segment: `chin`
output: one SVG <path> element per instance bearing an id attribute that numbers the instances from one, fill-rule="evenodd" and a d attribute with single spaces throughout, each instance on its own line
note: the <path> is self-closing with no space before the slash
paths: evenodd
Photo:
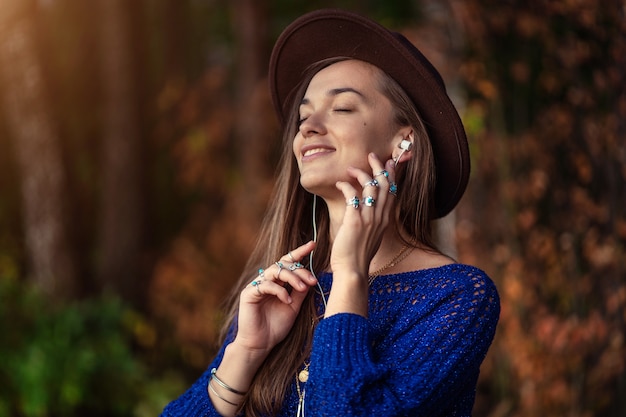
<path id="1" fill-rule="evenodd" d="M 304 176 L 300 178 L 300 184 L 307 192 L 321 196 L 323 196 L 331 192 L 337 192 L 336 185 L 335 187 L 336 180 L 330 180 L 327 178 L 313 178 L 310 176 Z"/>

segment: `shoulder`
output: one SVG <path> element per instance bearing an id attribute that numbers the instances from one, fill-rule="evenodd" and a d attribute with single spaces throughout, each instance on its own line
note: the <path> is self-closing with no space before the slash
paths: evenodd
<path id="1" fill-rule="evenodd" d="M 492 304 L 499 307 L 499 299 L 497 289 L 494 283 L 487 273 L 476 267 L 469 265 L 456 263 L 426 270 L 421 275 L 419 271 L 415 271 L 416 277 L 422 276 L 421 282 L 429 286 L 430 290 L 441 297 L 449 299 L 465 305 L 487 305 Z"/>
<path id="2" fill-rule="evenodd" d="M 379 283 L 388 284 L 392 282 L 401 285 L 407 285 L 413 288 L 455 288 L 472 289 L 480 293 L 485 292 L 494 292 L 497 294 L 496 286 L 486 272 L 474 266 L 457 263 L 449 263 L 443 265 L 381 276 L 376 279 Z"/>
<path id="3" fill-rule="evenodd" d="M 370 323 L 374 339 L 384 347 L 386 338 L 397 340 L 406 336 L 411 340 L 424 340 L 428 343 L 438 343 L 444 338 L 453 339 L 462 338 L 468 343 L 484 343 L 485 349 L 492 340 L 500 315 L 500 301 L 496 287 L 491 279 L 483 270 L 469 265 L 459 264 L 449 264 L 434 268 L 412 271 L 379 277 L 380 281 L 375 281 L 370 293 Z"/>
<path id="4" fill-rule="evenodd" d="M 371 301 L 373 305 L 380 307 L 384 305 L 401 309 L 408 314 L 413 314 L 419 311 L 447 308 L 455 310 L 460 308 L 468 312 L 479 311 L 487 311 L 495 317 L 499 316 L 499 298 L 496 286 L 490 277 L 482 270 L 474 266 L 456 263 L 452 263 L 440 266 L 378 277 L 371 287 Z M 390 297 L 394 298 L 394 302 L 390 304 Z"/>
<path id="5" fill-rule="evenodd" d="M 408 275 L 413 275 L 413 278 L 430 285 L 437 287 L 445 288 L 450 287 L 460 289 L 472 292 L 475 296 L 490 294 L 497 295 L 496 286 L 486 272 L 474 266 L 456 263 L 452 263 L 435 268 L 432 268 L 420 271 L 413 271 Z"/>

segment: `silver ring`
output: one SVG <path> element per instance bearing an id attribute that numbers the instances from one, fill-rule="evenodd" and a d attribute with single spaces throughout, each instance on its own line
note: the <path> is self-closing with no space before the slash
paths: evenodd
<path id="1" fill-rule="evenodd" d="M 262 282 L 262 280 L 253 280 L 250 285 L 256 288 L 258 295 L 262 295 L 259 289 L 259 287 Z"/>
<path id="2" fill-rule="evenodd" d="M 283 268 L 283 264 L 279 261 L 275 262 L 275 265 L 277 265 L 278 269 L 278 271 L 276 277 L 278 280 L 279 278 L 279 276 Z"/>
<path id="3" fill-rule="evenodd" d="M 381 175 L 385 177 L 386 178 L 390 177 L 389 176 L 389 172 L 388 171 L 383 169 L 383 170 L 379 172 L 374 176 L 376 177 L 381 176 Z"/>
<path id="4" fill-rule="evenodd" d="M 296 271 L 294 270 L 299 269 L 303 268 L 303 266 L 300 262 L 296 262 L 288 266 L 288 269 L 291 271 Z"/>
<path id="5" fill-rule="evenodd" d="M 360 204 L 360 201 L 358 197 L 356 196 L 351 199 L 347 201 L 347 206 L 351 206 L 356 209 L 358 209 Z"/>
<path id="6" fill-rule="evenodd" d="M 373 179 L 367 182 L 362 186 L 364 187 L 371 186 L 376 187 L 380 186 L 379 185 L 378 181 L 374 178 Z"/>
<path id="7" fill-rule="evenodd" d="M 398 191 L 398 187 L 396 183 L 392 181 L 390 184 L 389 193 L 395 196 L 396 196 Z"/>
<path id="8" fill-rule="evenodd" d="M 264 269 L 262 268 L 261 267 L 258 271 L 258 273 L 259 277 L 264 278 Z"/>
<path id="9" fill-rule="evenodd" d="M 288 256 L 292 262 L 295 262 L 295 259 L 292 254 L 290 250 L 287 255 L 288 255 Z"/>
<path id="10" fill-rule="evenodd" d="M 365 206 L 370 207 L 374 206 L 375 204 L 375 199 L 372 197 L 374 196 L 368 196 L 364 198 L 363 203 Z"/>

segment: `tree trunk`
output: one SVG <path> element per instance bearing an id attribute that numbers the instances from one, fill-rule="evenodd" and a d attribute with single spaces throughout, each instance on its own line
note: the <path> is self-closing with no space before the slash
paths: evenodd
<path id="1" fill-rule="evenodd" d="M 53 299 L 59 300 L 69 298 L 76 294 L 78 289 L 75 265 L 64 218 L 67 187 L 67 178 L 63 167 L 59 137 L 53 119 L 37 51 L 35 25 L 32 14 L 32 2 L 23 0 L 3 0 L 0 5 L 0 91 L 4 114 L 11 135 L 14 141 L 17 163 L 20 171 L 24 235 L 30 272 L 36 286 Z"/>
<path id="2" fill-rule="evenodd" d="M 236 40 L 237 64 L 235 83 L 236 89 L 236 106 L 235 138 L 237 149 L 238 162 L 244 181 L 243 185 L 245 189 L 238 193 L 240 200 L 236 205 L 238 211 L 237 216 L 241 223 L 252 230 L 257 228 L 267 202 L 265 186 L 270 175 L 268 160 L 271 140 L 267 138 L 268 126 L 267 118 L 263 109 L 270 107 L 265 98 L 268 90 L 265 78 L 267 63 L 266 49 L 262 42 L 267 36 L 266 2 L 258 0 L 237 0 L 232 3 L 233 29 Z"/>
<path id="3" fill-rule="evenodd" d="M 143 284 L 140 274 L 140 252 L 143 226 L 141 215 L 142 198 L 140 183 L 140 143 L 139 121 L 133 68 L 130 28 L 130 12 L 128 3 L 122 0 L 100 0 L 96 3 L 99 17 L 99 31 L 101 62 L 101 79 L 103 98 L 103 124 L 101 169 L 102 175 L 101 214 L 99 229 L 99 245 L 100 253 L 98 273 L 101 285 L 106 289 L 112 290 L 127 299 L 140 303 Z"/>

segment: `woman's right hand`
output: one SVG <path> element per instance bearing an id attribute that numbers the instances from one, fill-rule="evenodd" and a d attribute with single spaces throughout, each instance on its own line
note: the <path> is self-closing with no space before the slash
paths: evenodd
<path id="1" fill-rule="evenodd" d="M 317 281 L 313 274 L 301 265 L 300 261 L 310 254 L 315 247 L 315 243 L 310 241 L 285 255 L 273 265 L 267 267 L 244 288 L 240 295 L 237 335 L 233 343 L 237 348 L 246 350 L 250 354 L 264 359 L 273 347 L 285 338 L 292 326 L 308 291 Z M 287 283 L 291 291 L 286 288 Z"/>
<path id="2" fill-rule="evenodd" d="M 217 411 L 224 416 L 236 416 L 243 394 L 248 390 L 254 375 L 273 347 L 285 338 L 292 326 L 308 291 L 317 281 L 313 274 L 301 265 L 300 261 L 314 250 L 315 243 L 311 241 L 286 254 L 274 264 L 268 267 L 243 289 L 240 295 L 240 301 L 237 319 L 237 334 L 233 342 L 226 346 L 221 363 L 214 373 L 221 383 L 213 382 L 213 376 L 209 380 L 207 392 Z M 293 289 L 287 291 L 286 285 Z M 230 388 L 224 388 L 224 383 Z"/>

